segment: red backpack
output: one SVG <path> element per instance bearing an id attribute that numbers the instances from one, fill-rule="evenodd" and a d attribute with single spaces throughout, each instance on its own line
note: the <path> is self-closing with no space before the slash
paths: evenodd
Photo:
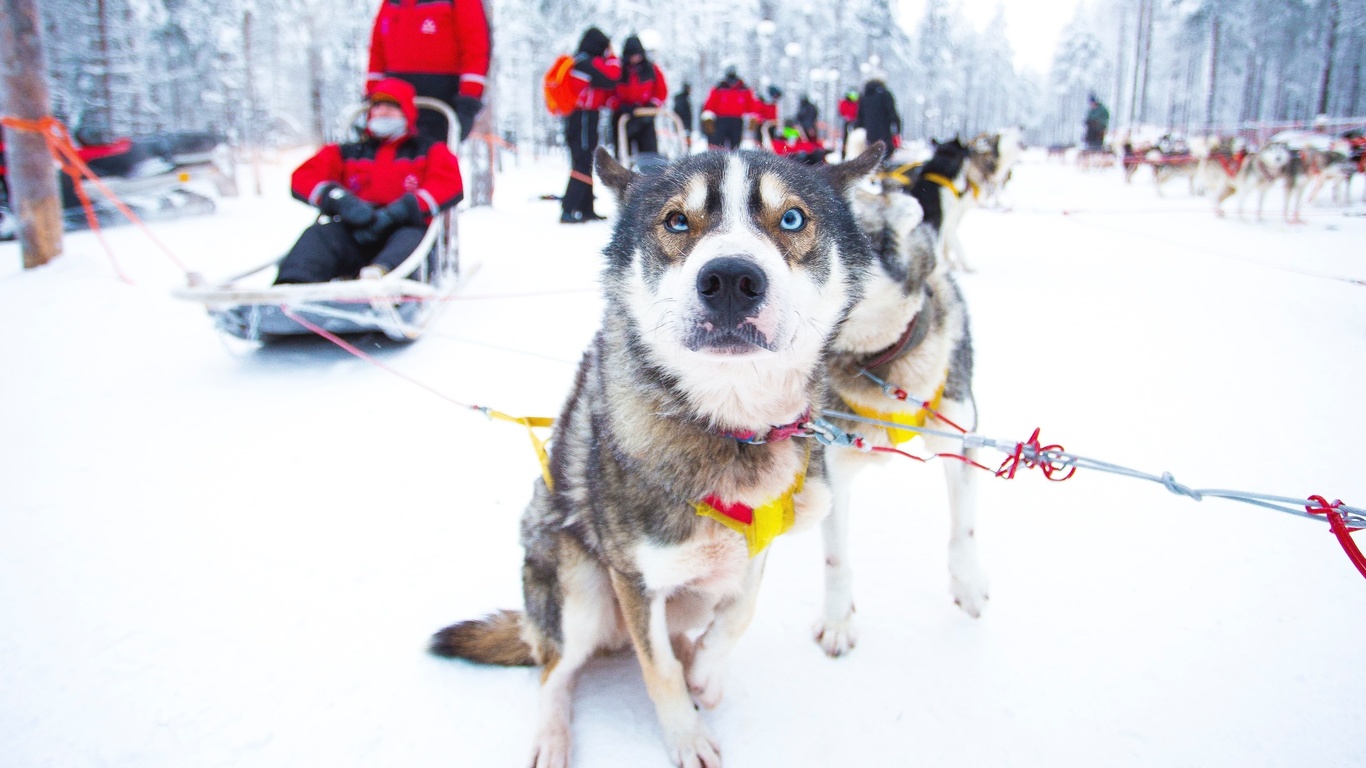
<path id="1" fill-rule="evenodd" d="M 543 90 L 547 109 L 553 116 L 567 116 L 575 110 L 580 95 L 585 85 L 582 79 L 572 76 L 574 57 L 568 54 L 560 54 L 543 76 Z"/>

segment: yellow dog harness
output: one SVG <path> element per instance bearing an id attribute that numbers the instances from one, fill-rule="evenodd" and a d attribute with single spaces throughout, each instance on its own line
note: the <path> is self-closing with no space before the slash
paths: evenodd
<path id="1" fill-rule="evenodd" d="M 713 494 L 693 504 L 697 514 L 714 520 L 745 537 L 750 557 L 754 557 L 765 549 L 775 538 L 791 529 L 795 521 L 795 495 L 802 490 L 811 452 L 808 446 L 802 469 L 796 476 L 792 485 L 778 497 L 758 507 L 753 507 L 740 503 L 728 503 Z"/>
<path id="2" fill-rule="evenodd" d="M 947 376 L 937 389 L 927 408 L 923 406 L 915 412 L 897 411 L 883 412 L 851 403 L 847 403 L 853 412 L 865 418 L 883 422 L 889 422 L 915 428 L 923 427 L 931 413 L 939 410 L 947 381 Z M 895 447 L 908 442 L 920 433 L 912 430 L 885 427 L 890 441 Z"/>

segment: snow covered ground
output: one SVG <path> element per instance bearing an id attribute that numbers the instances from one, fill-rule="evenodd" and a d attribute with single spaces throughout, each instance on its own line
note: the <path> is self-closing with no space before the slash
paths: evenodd
<path id="1" fill-rule="evenodd" d="M 106 233 L 133 285 L 121 283 L 91 233 L 68 234 L 66 254 L 48 267 L 23 273 L 16 244 L 0 244 L 0 312 L 11 324 L 0 385 L 0 764 L 7 766 L 523 766 L 530 741 L 538 673 L 438 660 L 423 651 L 429 634 L 453 621 L 520 604 L 518 518 L 538 470 L 524 432 L 469 411 L 315 338 L 256 350 L 221 341 L 201 309 L 168 297 L 182 275 L 138 230 L 122 226 Z M 737 649 L 721 707 L 704 715 L 732 766 L 1366 766 L 1366 587 L 1324 525 L 1256 507 L 1176 497 L 1157 485 L 1084 471 L 1063 484 L 1030 474 L 1009 482 L 982 475 L 980 540 L 993 588 L 984 617 L 972 621 L 947 596 L 945 500 L 940 468 L 903 462 L 860 476 L 852 534 L 861 643 L 847 659 L 826 659 L 808 633 L 822 596 L 819 534 L 802 534 L 775 543 L 755 621 Z M 1039 426 L 1046 442 L 1190 484 L 1366 503 L 1366 218 L 1321 203 L 1308 207 L 1305 227 L 1272 221 L 1218 220 L 1175 182 L 1161 200 L 1150 184 L 1029 158 L 1012 181 L 1013 212 L 969 211 L 961 236 L 978 271 L 961 278 L 972 309 L 982 433 L 1017 440 Z M 522 415 L 555 415 L 601 309 L 595 285 L 609 224 L 559 226 L 557 204 L 536 198 L 562 189 L 567 167 L 558 159 L 509 165 L 498 179 L 497 206 L 461 216 L 463 247 L 485 264 L 424 339 L 408 346 L 370 340 L 364 347 L 386 364 L 455 400 Z M 290 157 L 267 169 L 266 196 L 222 200 L 216 215 L 154 224 L 156 235 L 193 270 L 223 276 L 283 252 L 311 215 L 284 192 Z M 584 673 L 576 699 L 576 766 L 667 766 L 656 720 L 633 657 L 600 658 Z"/>

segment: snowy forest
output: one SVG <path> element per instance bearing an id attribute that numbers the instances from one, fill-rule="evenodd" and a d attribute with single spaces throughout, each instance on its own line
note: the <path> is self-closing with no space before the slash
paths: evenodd
<path id="1" fill-rule="evenodd" d="M 1228 132 L 1248 124 L 1309 122 L 1316 114 L 1344 117 L 1366 114 L 1366 0 L 1087 0 L 1061 35 L 1049 72 L 1016 68 L 1003 12 L 977 30 L 954 0 L 928 0 L 920 19 L 901 20 L 897 0 L 851 0 L 824 4 L 807 0 L 695 0 L 682 4 L 613 0 L 485 0 L 494 34 L 494 88 L 486 100 L 499 134 L 513 143 L 554 144 L 560 130 L 541 105 L 541 75 L 557 53 L 571 51 L 584 27 L 596 23 L 618 43 L 633 31 L 641 35 L 674 88 L 689 81 L 700 99 L 729 63 L 754 87 L 780 86 L 787 115 L 803 92 L 811 97 L 827 122 L 840 95 L 875 75 L 884 75 L 900 106 L 906 135 L 913 138 L 942 137 L 1020 125 L 1030 143 L 1075 143 L 1088 92 L 1110 105 L 1113 127 L 1141 124 L 1179 132 Z M 43 0 L 41 7 L 54 113 L 69 123 L 99 126 L 120 134 L 164 130 L 214 130 L 241 147 L 312 142 L 325 135 L 341 109 L 359 97 L 376 0 Z"/>

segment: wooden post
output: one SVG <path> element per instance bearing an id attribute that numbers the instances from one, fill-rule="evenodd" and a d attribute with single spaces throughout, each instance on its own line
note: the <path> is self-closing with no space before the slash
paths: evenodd
<path id="1" fill-rule="evenodd" d="M 43 136 L 33 132 L 5 129 L 5 160 L 11 203 L 19 221 L 19 236 L 24 269 L 43 266 L 62 252 L 62 213 L 54 163 Z M 49 116 L 50 103 L 46 77 L 47 66 L 41 38 L 41 26 L 35 0 L 0 0 L 0 107 L 6 116 L 34 121 Z"/>

